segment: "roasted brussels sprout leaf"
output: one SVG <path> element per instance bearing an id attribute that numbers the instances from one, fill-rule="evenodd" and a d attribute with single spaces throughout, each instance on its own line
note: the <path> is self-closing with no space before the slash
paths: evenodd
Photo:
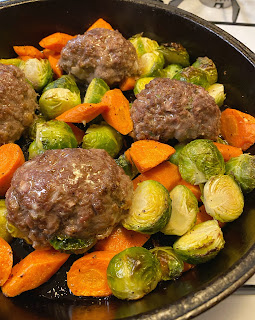
<path id="1" fill-rule="evenodd" d="M 211 85 L 207 88 L 207 90 L 210 96 L 212 96 L 214 99 L 216 104 L 220 107 L 222 106 L 226 97 L 226 94 L 224 92 L 224 88 L 223 84 L 216 83 Z"/>
<path id="2" fill-rule="evenodd" d="M 197 139 L 187 144 L 181 151 L 178 158 L 179 160 L 179 167 L 180 173 L 183 179 L 188 182 L 194 185 L 198 185 L 207 181 L 212 176 L 225 173 L 225 165 L 224 160 L 222 155 L 214 144 L 211 140 L 203 139 Z"/>
<path id="3" fill-rule="evenodd" d="M 244 193 L 248 193 L 252 191 L 255 187 L 255 158 L 253 155 L 247 154 L 242 154 L 242 155 L 230 159 L 226 164 L 226 174 L 233 176 L 234 178 L 238 183 Z"/>
<path id="4" fill-rule="evenodd" d="M 56 80 L 51 82 L 44 88 L 43 92 L 44 92 L 51 89 L 57 88 L 61 88 L 70 90 L 72 93 L 76 93 L 78 96 L 80 93 L 80 91 L 77 85 L 73 76 L 69 75 L 64 75 L 62 76 Z"/>
<path id="5" fill-rule="evenodd" d="M 103 96 L 106 92 L 110 90 L 110 89 L 106 82 L 102 79 L 98 78 L 94 78 L 90 83 L 87 89 L 84 100 L 85 103 L 100 103 Z"/>
<path id="6" fill-rule="evenodd" d="M 154 77 L 145 77 L 138 79 L 135 84 L 134 89 L 134 94 L 136 95 L 141 92 L 150 81 L 154 79 Z"/>
<path id="7" fill-rule="evenodd" d="M 46 150 L 53 149 L 75 148 L 79 145 L 71 128 L 64 122 L 56 120 L 52 120 L 47 122 L 37 125 L 36 138 L 29 146 L 29 159 L 31 159 L 35 156 L 42 153 Z"/>
<path id="8" fill-rule="evenodd" d="M 189 59 L 189 55 L 187 51 L 181 44 L 176 43 L 172 43 L 170 44 L 164 44 L 160 46 L 157 50 L 163 54 L 166 62 L 168 64 L 178 64 L 182 66 L 183 67 L 188 67 L 190 64 Z"/>
<path id="9" fill-rule="evenodd" d="M 8 231 L 7 228 L 7 221 L 6 217 L 7 213 L 7 209 L 5 204 L 5 200 L 4 199 L 0 199 L 0 237 L 4 239 L 5 241 L 9 242 L 12 238 L 12 237 Z"/>
<path id="10" fill-rule="evenodd" d="M 24 63 L 24 61 L 18 58 L 14 58 L 12 59 L 0 59 L 0 63 L 2 64 L 9 65 L 13 65 L 17 67 L 21 67 Z"/>
<path id="11" fill-rule="evenodd" d="M 231 176 L 227 175 L 218 175 L 209 179 L 204 186 L 202 199 L 204 203 L 205 207 L 207 213 L 213 217 L 221 222 L 230 222 L 236 219 L 240 216 L 243 211 L 244 204 L 244 200 L 242 192 L 238 185 Z"/>
<path id="12" fill-rule="evenodd" d="M 167 235 L 176 235 L 181 236 L 191 229 L 195 225 L 196 221 L 197 214 L 199 210 L 198 205 L 198 201 L 194 195 L 186 186 L 182 185 L 178 185 L 170 191 L 170 196 L 172 203 L 172 209 L 171 216 L 167 224 L 161 231 L 162 232 Z"/>
<path id="13" fill-rule="evenodd" d="M 207 79 L 206 73 L 202 70 L 195 68 L 192 66 L 191 66 L 181 70 L 180 72 L 176 73 L 173 79 L 187 82 L 204 87 L 205 89 L 209 87 L 210 85 Z"/>
<path id="14" fill-rule="evenodd" d="M 169 159 L 170 162 L 176 165 L 178 165 L 179 161 L 179 155 L 182 149 L 184 148 L 185 144 L 180 143 L 174 146 L 175 152 Z"/>
<path id="15" fill-rule="evenodd" d="M 176 74 L 182 70 L 182 66 L 178 64 L 171 64 L 169 65 L 160 71 L 160 76 L 163 77 L 173 79 L 173 78 Z"/>
<path id="16" fill-rule="evenodd" d="M 157 42 L 157 41 L 149 39 L 149 38 L 141 36 L 143 35 L 141 34 L 137 34 L 130 38 L 129 41 L 132 43 L 136 50 L 139 59 L 143 54 L 150 53 L 156 50 L 159 46 Z"/>
<path id="17" fill-rule="evenodd" d="M 162 278 L 160 279 L 165 281 L 169 280 L 173 280 L 179 277 L 182 273 L 184 268 L 184 264 L 183 262 L 178 256 L 175 252 L 172 247 L 156 247 L 150 250 L 155 256 L 159 261 L 161 266 Z"/>
<path id="18" fill-rule="evenodd" d="M 225 243 L 222 232 L 216 220 L 210 220 L 196 225 L 189 231 L 175 242 L 173 246 L 174 251 L 179 255 L 182 260 L 188 263 L 194 264 L 198 264 L 206 262 L 210 260 L 216 256 L 221 249 L 223 249 Z"/>
<path id="19" fill-rule="evenodd" d="M 140 183 L 135 191 L 131 207 L 128 216 L 124 219 L 122 223 L 125 228 L 131 230 L 137 231 L 143 233 L 152 234 L 157 232 L 164 228 L 169 220 L 171 211 L 171 200 L 167 189 L 163 185 L 156 181 L 152 180 L 148 180 Z"/>
<path id="20" fill-rule="evenodd" d="M 161 69 L 162 70 L 163 69 L 165 61 L 164 62 L 164 57 L 162 53 L 155 51 L 148 53 L 143 54 L 139 60 L 140 69 L 141 73 L 141 77 L 153 77 L 159 75 Z"/>
<path id="21" fill-rule="evenodd" d="M 29 128 L 28 133 L 29 138 L 33 140 L 37 138 L 36 137 L 37 125 L 45 123 L 46 121 L 45 117 L 41 115 L 37 115 L 39 116 L 36 116 L 32 124 Z"/>
<path id="22" fill-rule="evenodd" d="M 106 123 L 102 123 L 99 125 L 92 125 L 87 129 L 85 134 L 83 138 L 83 141 L 82 148 L 87 149 L 92 149 L 90 148 L 99 149 L 103 149 L 107 151 L 111 157 L 113 157 L 117 156 L 121 149 L 123 144 L 123 139 L 121 134 L 113 128 L 107 124 Z"/>
<path id="23" fill-rule="evenodd" d="M 32 242 L 22 233 L 24 232 L 22 232 L 15 226 L 9 222 L 7 220 L 7 222 L 6 226 L 7 230 L 12 237 L 15 238 L 19 238 L 25 240 L 26 243 L 28 244 L 32 244 Z"/>
<path id="24" fill-rule="evenodd" d="M 52 81 L 53 76 L 53 72 L 49 62 L 47 59 L 40 59 L 32 58 L 34 59 L 29 59 L 19 66 L 23 71 L 24 72 L 27 79 L 32 85 L 36 91 L 40 91 L 51 81 Z"/>
<path id="25" fill-rule="evenodd" d="M 120 155 L 119 158 L 115 159 L 115 161 L 124 171 L 132 180 L 138 173 L 138 171 L 136 167 L 127 160 L 124 154 L 122 155 Z"/>
<path id="26" fill-rule="evenodd" d="M 88 240 L 72 238 L 60 236 L 57 236 L 50 240 L 50 242 L 51 246 L 56 250 L 57 250 L 61 252 L 72 254 L 81 254 L 87 251 L 95 245 L 96 241 L 96 239 L 86 239 Z"/>
<path id="27" fill-rule="evenodd" d="M 108 284 L 112 291 L 114 296 L 120 299 L 135 300 L 139 299 L 150 292 L 155 289 L 158 283 L 161 279 L 161 270 L 159 260 L 148 250 L 142 247 L 131 247 L 119 253 L 112 258 L 107 269 L 107 276 Z"/>
<path id="28" fill-rule="evenodd" d="M 201 70 L 205 72 L 209 83 L 211 85 L 217 82 L 218 78 L 218 76 L 217 69 L 214 63 L 210 58 L 206 57 L 198 57 L 196 61 L 192 64 L 192 66 Z"/>

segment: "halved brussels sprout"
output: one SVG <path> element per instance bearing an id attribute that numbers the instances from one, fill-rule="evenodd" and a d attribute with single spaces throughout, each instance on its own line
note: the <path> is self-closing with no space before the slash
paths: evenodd
<path id="1" fill-rule="evenodd" d="M 87 129 L 83 138 L 83 141 L 82 148 L 87 149 L 92 149 L 90 148 L 99 149 L 103 149 L 107 151 L 111 157 L 113 157 L 117 156 L 120 151 L 122 147 L 123 142 L 123 138 L 121 134 L 113 128 L 107 124 L 103 123 L 99 124 L 101 125 L 92 125 Z"/>
<path id="2" fill-rule="evenodd" d="M 65 88 L 53 88 L 45 91 L 41 96 L 39 100 L 39 104 L 40 110 L 45 117 L 49 120 L 49 119 L 53 119 L 55 118 L 66 111 L 72 108 L 81 103 L 80 95 Z"/>
<path id="3" fill-rule="evenodd" d="M 139 299 L 150 292 L 155 289 L 161 278 L 161 270 L 159 260 L 148 250 L 142 247 L 131 247 L 119 253 L 112 258 L 107 269 L 107 276 L 108 284 L 112 291 L 114 296 L 120 299 L 135 300 Z"/>
<path id="4" fill-rule="evenodd" d="M 0 63 L 2 64 L 9 65 L 13 65 L 17 67 L 21 67 L 24 63 L 24 61 L 20 59 L 16 58 L 11 58 L 13 59 L 0 59 Z"/>
<path id="5" fill-rule="evenodd" d="M 212 96 L 214 99 L 216 104 L 220 107 L 222 106 L 226 97 L 226 94 L 224 92 L 224 88 L 223 84 L 216 83 L 211 85 L 207 88 L 207 90 L 210 96 Z"/>
<path id="6" fill-rule="evenodd" d="M 173 280 L 179 277 L 182 273 L 184 268 L 184 265 L 183 261 L 179 258 L 175 252 L 172 247 L 156 247 L 150 250 L 150 252 L 159 260 L 161 267 L 162 277 L 161 279 L 165 281 L 169 280 Z"/>
<path id="7" fill-rule="evenodd" d="M 157 42 L 157 41 L 142 36 L 142 34 L 137 34 L 130 38 L 129 41 L 132 43 L 136 50 L 139 59 L 143 54 L 147 53 L 150 53 L 156 50 L 159 46 Z"/>
<path id="8" fill-rule="evenodd" d="M 29 148 L 29 159 L 31 159 L 35 156 L 42 153 L 47 150 L 52 149 L 75 148 L 79 145 L 74 134 L 71 128 L 64 122 L 55 120 L 52 120 L 47 122 L 37 125 L 36 140 L 32 142 Z"/>
<path id="9" fill-rule="evenodd" d="M 238 185 L 231 176 L 227 175 L 218 175 L 209 179 L 204 186 L 202 199 L 205 206 L 206 212 L 215 219 L 219 220 L 221 222 L 230 222 L 236 219 L 240 216 L 243 211 L 244 204 L 244 200 L 242 192 Z"/>
<path id="10" fill-rule="evenodd" d="M 7 220 L 7 222 L 6 226 L 7 230 L 12 237 L 14 238 L 18 238 L 22 239 L 26 241 L 27 242 L 25 243 L 32 244 L 30 240 L 15 226 L 9 222 Z"/>
<path id="11" fill-rule="evenodd" d="M 162 232 L 167 235 L 176 235 L 181 236 L 191 229 L 195 225 L 196 221 L 197 214 L 199 210 L 198 206 L 198 202 L 196 198 L 192 192 L 186 186 L 182 185 L 178 185 L 174 187 L 170 193 L 170 197 L 172 202 L 172 209 L 171 216 L 167 224 L 161 231 Z"/>
<path id="12" fill-rule="evenodd" d="M 174 76 L 173 79 L 187 82 L 201 86 L 205 88 L 205 89 L 209 87 L 210 85 L 207 79 L 206 73 L 202 70 L 195 68 L 192 66 L 188 67 L 183 69 Z"/>
<path id="13" fill-rule="evenodd" d="M 178 64 L 182 66 L 182 67 L 186 67 L 190 65 L 189 59 L 189 55 L 187 51 L 181 44 L 177 43 L 172 43 L 170 44 L 164 44 L 160 46 L 157 50 L 163 54 L 166 62 L 168 64 Z"/>
<path id="14" fill-rule="evenodd" d="M 90 83 L 87 89 L 84 100 L 85 103 L 99 103 L 106 92 L 110 90 L 109 86 L 106 83 L 103 79 L 98 78 L 94 78 Z"/>
<path id="15" fill-rule="evenodd" d="M 153 77 L 158 75 L 160 70 L 163 69 L 165 61 L 164 62 L 164 57 L 162 53 L 155 51 L 152 52 L 143 54 L 139 60 L 139 64 L 141 73 L 141 77 Z"/>
<path id="16" fill-rule="evenodd" d="M 124 154 L 122 155 L 120 155 L 118 159 L 115 159 L 115 161 L 124 171 L 132 180 L 138 173 L 138 171 L 136 167 L 127 160 Z"/>
<path id="17" fill-rule="evenodd" d="M 66 253 L 71 254 L 81 254 L 86 252 L 95 245 L 96 241 L 96 239 L 86 239 L 88 240 L 72 238 L 61 236 L 57 236 L 50 240 L 50 242 L 51 246 L 56 250 Z"/>
<path id="18" fill-rule="evenodd" d="M 178 64 L 171 64 L 169 65 L 160 71 L 160 76 L 163 77 L 173 79 L 173 78 L 176 74 L 182 70 L 182 66 Z"/>
<path id="19" fill-rule="evenodd" d="M 134 193 L 132 204 L 127 217 L 122 222 L 123 226 L 127 229 L 137 231 L 143 233 L 152 234 L 157 232 L 164 228 L 169 220 L 171 212 L 171 200 L 167 189 L 163 185 L 156 181 L 152 180 L 148 180 L 140 183 Z"/>
<path id="20" fill-rule="evenodd" d="M 210 260 L 215 257 L 224 246 L 225 243 L 221 229 L 219 226 L 217 221 L 213 220 L 210 220 L 196 225 L 189 231 L 175 242 L 173 246 L 174 251 L 179 255 L 182 260 L 188 263 L 193 264 L 198 264 L 206 262 Z"/>
<path id="21" fill-rule="evenodd" d="M 80 95 L 80 91 L 77 85 L 73 76 L 71 75 L 64 75 L 62 76 L 56 80 L 51 82 L 44 88 L 43 92 L 44 92 L 51 89 L 57 88 L 61 88 L 70 90 L 73 93 L 77 93 L 75 94 Z"/>
<path id="22" fill-rule="evenodd" d="M 12 238 L 12 237 L 8 231 L 7 226 L 7 219 L 6 217 L 7 213 L 7 209 L 5 204 L 5 200 L 4 199 L 0 199 L 0 237 L 4 239 L 5 241 L 9 242 Z"/>
<path id="23" fill-rule="evenodd" d="M 188 182 L 194 185 L 198 185 L 207 181 L 212 176 L 225 173 L 225 165 L 224 160 L 222 155 L 214 144 L 211 140 L 203 139 L 197 139 L 187 144 L 181 151 L 179 155 L 179 167 L 180 173 L 183 179 Z"/>
<path id="24" fill-rule="evenodd" d="M 33 140 L 37 138 L 36 137 L 37 125 L 45 123 L 46 121 L 45 117 L 41 116 L 43 115 L 39 115 L 35 117 L 33 122 L 31 126 L 29 127 L 28 134 L 29 138 Z"/>
<path id="25" fill-rule="evenodd" d="M 134 94 L 137 95 L 139 93 L 145 88 L 146 84 L 147 84 L 155 78 L 153 77 L 145 77 L 138 79 L 135 84 L 134 89 Z"/>
<path id="26" fill-rule="evenodd" d="M 40 91 L 51 81 L 52 81 L 53 76 L 53 72 L 49 62 L 47 59 L 40 59 L 32 58 L 34 59 L 29 59 L 19 66 L 23 71 L 25 74 L 26 79 L 31 83 L 33 87 L 36 91 Z"/>
<path id="27" fill-rule="evenodd" d="M 216 67 L 214 63 L 210 58 L 206 57 L 198 57 L 197 60 L 191 65 L 194 67 L 204 71 L 206 73 L 207 79 L 210 85 L 211 85 L 217 82 L 218 78 L 217 68 Z"/>
<path id="28" fill-rule="evenodd" d="M 179 155 L 183 148 L 184 148 L 185 144 L 180 143 L 174 146 L 175 152 L 169 159 L 170 162 L 176 165 L 180 164 L 179 163 Z"/>
<path id="29" fill-rule="evenodd" d="M 253 155 L 247 154 L 241 154 L 240 156 L 232 158 L 226 163 L 226 174 L 233 176 L 236 181 L 237 181 L 241 188 L 244 193 L 248 193 L 252 191 L 255 187 L 255 158 Z"/>

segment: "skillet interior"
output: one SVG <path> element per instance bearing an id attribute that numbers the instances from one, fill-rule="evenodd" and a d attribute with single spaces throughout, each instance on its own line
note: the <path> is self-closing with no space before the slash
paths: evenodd
<path id="1" fill-rule="evenodd" d="M 254 103 L 255 99 L 254 82 L 254 54 L 233 38 L 218 28 L 190 14 L 175 8 L 171 8 L 151 1 L 127 0 L 95 0 L 91 1 L 65 0 L 45 0 L 41 1 L 8 1 L 0 6 L 0 58 L 13 57 L 12 45 L 20 45 L 29 44 L 37 46 L 39 40 L 50 33 L 60 31 L 72 34 L 83 33 L 97 18 L 102 17 L 108 21 L 126 37 L 142 32 L 160 42 L 172 41 L 181 43 L 189 52 L 192 60 L 199 56 L 208 56 L 213 59 L 218 68 L 219 76 L 219 82 L 225 85 L 228 105 L 255 115 Z M 201 265 L 185 274 L 178 281 L 161 283 L 156 290 L 141 300 L 132 302 L 122 301 L 112 298 L 106 300 L 90 299 L 72 301 L 69 297 L 64 295 L 59 299 L 54 300 L 41 299 L 33 293 L 28 293 L 14 299 L 6 299 L 0 293 L 0 319 L 26 320 L 39 319 L 111 319 L 115 318 L 156 319 L 188 319 L 200 313 L 213 305 L 231 293 L 248 279 L 255 271 L 255 192 L 247 195 L 244 213 L 239 219 L 225 227 L 224 234 L 226 245 L 223 251 L 211 262 Z M 58 287 L 58 277 L 53 278 L 55 288 Z M 61 277 L 65 277 L 65 270 L 61 270 Z M 20 248 L 18 255 L 24 254 Z M 47 286 L 44 291 L 51 290 Z M 255 148 L 249 152 L 255 153 Z"/>

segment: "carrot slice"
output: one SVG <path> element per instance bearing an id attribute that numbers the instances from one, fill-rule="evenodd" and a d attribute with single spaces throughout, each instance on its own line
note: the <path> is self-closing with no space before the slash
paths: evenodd
<path id="1" fill-rule="evenodd" d="M 83 139 L 85 132 L 82 130 L 78 128 L 78 127 L 71 123 L 66 123 L 69 125 L 73 132 L 75 136 L 78 143 L 79 145 L 83 140 Z"/>
<path id="2" fill-rule="evenodd" d="M 133 143 L 130 148 L 130 156 L 132 160 L 139 172 L 143 173 L 155 167 L 159 164 L 168 159 L 171 155 L 175 153 L 175 149 L 169 145 L 152 140 L 140 140 Z"/>
<path id="3" fill-rule="evenodd" d="M 129 78 L 125 78 L 120 84 L 120 90 L 124 91 L 133 90 L 136 82 L 136 79 L 133 77 L 127 77 Z"/>
<path id="4" fill-rule="evenodd" d="M 4 196 L 6 192 L 10 186 L 13 175 L 17 168 L 21 166 L 25 161 L 23 153 L 21 149 L 18 145 L 13 143 L 9 143 L 9 144 L 2 145 L 0 148 L 0 196 Z"/>
<path id="5" fill-rule="evenodd" d="M 106 28 L 104 29 L 114 30 L 110 24 L 103 19 L 101 18 L 99 18 L 95 23 L 91 25 L 92 26 L 88 28 L 87 31 L 97 28 Z"/>
<path id="6" fill-rule="evenodd" d="M 56 52 L 60 53 L 63 47 L 66 45 L 68 41 L 76 37 L 77 36 L 72 36 L 68 34 L 64 33 L 56 32 L 58 33 L 54 33 L 42 39 L 39 43 L 40 46 L 44 48 L 52 50 Z"/>
<path id="7" fill-rule="evenodd" d="M 44 54 L 36 48 L 33 46 L 13 46 L 14 51 L 15 51 L 18 56 L 29 56 L 31 58 L 43 59 L 44 58 Z"/>
<path id="8" fill-rule="evenodd" d="M 60 54 L 55 52 L 55 51 L 48 49 L 44 49 L 43 52 L 44 56 L 47 58 L 52 55 L 58 55 Z"/>
<path id="9" fill-rule="evenodd" d="M 97 251 L 90 253 L 79 259 L 74 262 L 67 274 L 67 284 L 72 293 L 77 296 L 95 296 L 100 297 L 109 296 L 112 292 L 108 285 L 107 280 L 107 268 L 110 261 L 115 254 L 116 256 L 116 252 L 104 251 Z"/>
<path id="10" fill-rule="evenodd" d="M 68 259 L 69 255 L 64 253 L 61 253 L 53 249 L 48 250 L 36 250 L 32 252 L 12 268 L 11 274 L 9 278 L 2 288 L 3 294 L 8 297 L 13 297 L 18 295 L 25 291 L 33 289 L 39 286 L 49 280 L 58 270 L 65 262 Z"/>
<path id="11" fill-rule="evenodd" d="M 13 262 L 13 255 L 11 247 L 4 239 L 0 237 L 0 287 L 1 285 L 2 287 L 9 277 L 11 273 Z"/>
<path id="12" fill-rule="evenodd" d="M 78 105 L 68 110 L 56 118 L 57 120 L 67 122 L 78 123 L 82 123 L 89 122 L 95 118 L 108 108 L 105 104 L 101 103 L 94 104 L 92 103 L 84 103 L 79 105 Z"/>
<path id="13" fill-rule="evenodd" d="M 206 212 L 205 207 L 204 205 L 203 205 L 199 207 L 199 211 L 197 215 L 197 219 L 196 224 L 198 224 L 209 220 L 213 220 L 213 218 Z M 218 221 L 220 227 L 222 228 L 225 224 L 226 223 L 220 222 Z"/>
<path id="14" fill-rule="evenodd" d="M 169 191 L 170 191 L 177 185 L 178 185 L 181 180 L 182 179 L 177 166 L 174 164 L 167 161 L 165 161 L 152 169 L 141 174 L 136 178 L 133 181 L 133 185 L 135 190 L 136 189 L 139 183 L 143 181 L 150 180 L 154 180 L 159 182 Z"/>
<path id="15" fill-rule="evenodd" d="M 200 200 L 201 196 L 201 191 L 199 187 L 200 186 L 190 184 L 190 183 L 182 179 L 181 180 L 178 184 L 183 185 L 190 189 L 197 199 L 198 201 L 202 201 Z"/>
<path id="16" fill-rule="evenodd" d="M 221 133 L 226 140 L 231 145 L 235 147 L 240 148 L 244 151 L 246 150 L 255 143 L 255 118 L 252 116 L 235 109 L 228 108 L 222 112 L 221 117 Z"/>
<path id="17" fill-rule="evenodd" d="M 17 58 L 21 60 L 26 61 L 30 59 L 32 59 L 32 57 L 30 56 L 18 56 Z"/>
<path id="18" fill-rule="evenodd" d="M 232 146 L 219 143 L 214 142 L 215 145 L 221 153 L 224 159 L 224 161 L 228 161 L 229 160 L 233 157 L 237 157 L 243 153 L 241 148 L 239 148 Z"/>
<path id="19" fill-rule="evenodd" d="M 99 240 L 94 247 L 96 251 L 113 251 L 117 253 L 122 251 L 127 248 L 134 247 L 140 247 L 144 245 L 150 237 L 150 235 L 140 233 L 130 230 L 125 229 L 125 228 L 121 226 L 114 229 L 110 236 L 102 240 Z"/>
<path id="20" fill-rule="evenodd" d="M 183 272 L 185 272 L 189 271 L 189 270 L 194 268 L 196 266 L 185 262 L 184 263 L 184 267 Z"/>
<path id="21" fill-rule="evenodd" d="M 58 64 L 60 58 L 60 54 L 50 54 L 49 56 L 48 54 L 48 59 L 51 67 L 54 73 L 56 79 L 57 78 L 62 77 L 63 73 L 61 69 Z"/>
<path id="22" fill-rule="evenodd" d="M 109 108 L 101 114 L 106 122 L 122 134 L 126 135 L 131 132 L 133 128 L 133 124 L 130 113 L 129 101 L 125 97 L 120 89 L 114 89 L 106 92 L 103 97 L 100 103 L 107 105 Z"/>

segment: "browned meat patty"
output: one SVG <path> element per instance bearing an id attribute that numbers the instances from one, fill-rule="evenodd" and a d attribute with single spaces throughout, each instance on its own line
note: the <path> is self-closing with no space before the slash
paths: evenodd
<path id="1" fill-rule="evenodd" d="M 220 112 L 219 108 L 213 99 L 204 88 L 190 83 L 166 78 L 156 78 L 146 85 L 145 89 L 139 93 L 131 108 L 131 116 L 134 124 L 133 137 L 138 140 L 145 139 L 151 139 L 166 142 L 170 139 L 175 138 L 181 142 L 199 138 L 216 139 L 219 134 L 220 122 Z"/>
<path id="2" fill-rule="evenodd" d="M 119 223 L 126 214 L 131 204 L 133 191 L 133 186 L 130 179 L 108 154 L 105 150 L 89 149 L 64 149 L 60 150 L 49 150 L 27 162 L 15 172 L 11 185 L 6 195 L 6 203 L 8 211 L 8 220 L 23 232 L 31 241 L 34 248 L 49 247 L 49 240 L 56 236 L 64 236 L 86 240 L 91 238 L 102 239 L 110 234 L 114 226 Z"/>
<path id="3" fill-rule="evenodd" d="M 36 101 L 37 95 L 32 87 L 26 81 L 24 73 L 16 66 L 0 64 L 0 145 L 18 140 L 21 136 L 25 128 L 31 125 L 34 117 L 34 112 L 37 107 L 37 103 Z"/>
<path id="4" fill-rule="evenodd" d="M 64 71 L 73 75 L 80 81 L 90 82 L 94 78 L 101 78 L 109 85 L 117 84 L 126 77 L 134 76 L 138 74 L 138 59 L 134 46 L 117 31 L 113 31 L 101 28 L 97 28 L 89 31 L 83 35 L 79 35 L 75 38 L 69 41 L 66 46 L 62 49 L 59 65 Z"/>

